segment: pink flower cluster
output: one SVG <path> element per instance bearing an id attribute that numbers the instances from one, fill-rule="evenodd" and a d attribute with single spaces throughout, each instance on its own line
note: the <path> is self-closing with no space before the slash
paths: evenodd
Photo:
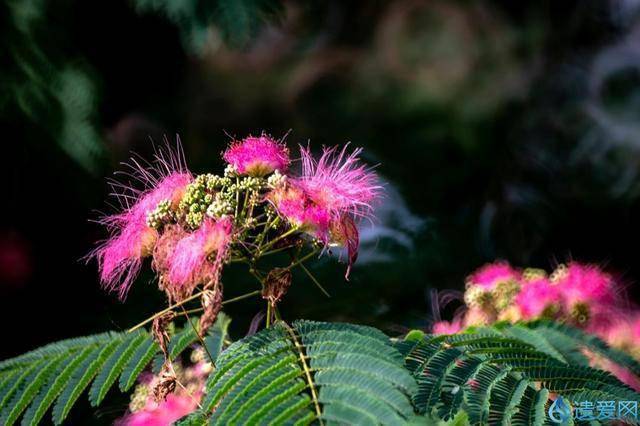
<path id="1" fill-rule="evenodd" d="M 594 332 L 608 326 L 617 317 L 625 316 L 625 302 L 622 296 L 622 290 L 609 273 L 602 271 L 598 266 L 571 262 L 566 265 L 561 265 L 548 276 L 544 271 L 536 269 L 519 270 L 504 262 L 496 262 L 482 267 L 467 278 L 465 297 L 467 308 L 463 321 L 457 321 L 460 326 L 489 324 L 501 320 L 513 321 L 546 318 L 565 321 Z"/>
<path id="2" fill-rule="evenodd" d="M 285 172 L 290 163 L 288 148 L 283 144 L 277 142 L 268 136 L 263 134 L 259 137 L 254 137 L 250 136 L 241 141 L 236 141 L 224 152 L 223 157 L 226 162 L 231 165 L 241 174 L 246 174 L 254 176 L 265 176 L 277 170 L 281 172 Z"/>
<path id="3" fill-rule="evenodd" d="M 573 325 L 598 336 L 612 346 L 627 351 L 640 361 L 640 311 L 629 304 L 621 287 L 612 276 L 595 265 L 573 262 L 559 266 L 550 274 L 538 269 L 517 269 L 503 261 L 482 266 L 467 278 L 464 299 L 467 309 L 451 321 L 441 321 L 434 323 L 432 331 L 436 334 L 454 334 L 472 325 L 489 325 L 498 321 L 516 322 L 522 320 L 550 319 Z M 602 366 L 635 388 L 640 390 L 640 382 L 625 370 L 615 365 Z"/>
<path id="4" fill-rule="evenodd" d="M 155 400 L 152 390 L 161 377 L 147 374 L 138 386 L 133 394 L 128 413 L 115 422 L 115 426 L 168 426 L 173 424 L 178 420 L 196 410 L 203 395 L 205 382 L 212 369 L 211 363 L 201 361 L 189 367 L 179 369 L 177 379 L 180 383 L 172 394 L 167 395 L 166 399 L 159 401 Z"/>
<path id="5" fill-rule="evenodd" d="M 199 284 L 218 282 L 224 263 L 229 259 L 233 243 L 249 248 L 258 240 L 234 241 L 236 233 L 250 239 L 250 231 L 258 221 L 253 216 L 256 211 L 267 215 L 268 206 L 283 218 L 288 227 L 299 235 L 306 233 L 324 244 L 346 246 L 348 253 L 347 275 L 357 256 L 359 239 L 356 221 L 371 216 L 372 203 L 382 192 L 374 173 L 359 161 L 360 148 L 348 154 L 346 149 L 325 148 L 319 160 L 313 158 L 308 148 L 301 148 L 302 173 L 295 176 L 284 175 L 291 162 L 288 149 L 281 143 L 264 134 L 259 137 L 250 136 L 240 141 L 234 141 L 222 155 L 229 165 L 223 177 L 211 174 L 194 176 L 187 170 L 181 151 L 160 151 L 151 165 L 132 159 L 131 174 L 142 183 L 143 189 L 138 191 L 129 185 L 114 183 L 124 211 L 104 218 L 101 222 L 111 231 L 111 236 L 89 255 L 98 259 L 102 284 L 106 289 L 116 291 L 123 299 L 140 269 L 144 258 L 151 255 L 153 267 L 159 276 L 159 285 L 173 301 L 187 298 Z M 265 229 L 265 236 L 274 229 Z"/>
<path id="6" fill-rule="evenodd" d="M 142 259 L 152 253 L 159 235 L 157 231 L 147 226 L 147 215 L 163 200 L 168 200 L 175 205 L 179 202 L 186 187 L 192 180 L 192 174 L 184 167 L 180 152 L 162 151 L 155 157 L 155 164 L 145 167 L 133 160 L 131 166 L 135 179 L 142 183 L 143 191 L 115 182 L 113 186 L 121 191 L 117 196 L 123 206 L 123 212 L 104 217 L 101 221 L 111 232 L 111 237 L 96 248 L 89 256 L 98 259 L 101 283 L 105 289 L 117 291 L 120 297 L 124 298 L 130 286 L 140 271 Z"/>
<path id="7" fill-rule="evenodd" d="M 340 150 L 336 147 L 324 148 L 321 157 L 316 161 L 308 148 L 301 147 L 302 170 L 300 175 L 289 179 L 283 184 L 276 188 L 267 196 L 281 215 L 301 230 L 310 234 L 326 244 L 334 244 L 348 247 L 348 267 L 345 277 L 348 278 L 350 268 L 357 258 L 359 238 L 356 222 L 362 219 L 371 219 L 372 203 L 381 195 L 382 187 L 378 184 L 376 174 L 359 160 L 361 149 L 354 150 L 351 154 L 347 154 L 347 145 Z"/>

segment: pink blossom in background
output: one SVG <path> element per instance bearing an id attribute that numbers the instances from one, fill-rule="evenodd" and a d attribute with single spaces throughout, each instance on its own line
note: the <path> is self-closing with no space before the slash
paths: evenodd
<path id="1" fill-rule="evenodd" d="M 196 410 L 201 395 L 195 396 L 190 396 L 174 394 L 169 394 L 165 400 L 159 403 L 149 400 L 144 408 L 128 415 L 115 424 L 119 426 L 169 426 L 186 415 Z"/>
<path id="2" fill-rule="evenodd" d="M 560 308 L 562 304 L 562 295 L 561 290 L 558 285 L 553 285 L 545 276 L 523 282 L 520 290 L 515 299 L 516 305 L 520 311 L 523 319 L 534 319 L 539 317 L 548 307 L 553 306 Z"/>
<path id="3" fill-rule="evenodd" d="M 492 288 L 500 282 L 512 280 L 520 280 L 522 274 L 518 270 L 513 268 L 506 262 L 494 262 L 496 263 L 487 264 L 483 266 L 468 277 L 467 282 L 468 285 L 477 285 L 488 290 Z"/>
<path id="4" fill-rule="evenodd" d="M 433 324 L 432 331 L 433 334 L 438 335 L 443 334 L 447 335 L 454 334 L 460 332 L 463 328 L 461 320 L 455 320 L 450 322 L 448 321 L 439 321 Z"/>
<path id="5" fill-rule="evenodd" d="M 572 262 L 563 270 L 561 270 L 556 279 L 556 284 L 560 286 L 569 306 L 580 302 L 589 303 L 595 305 L 613 305 L 617 300 L 619 291 L 610 275 L 604 272 L 598 267 L 594 265 L 582 264 L 576 262 Z"/>
<path id="6" fill-rule="evenodd" d="M 144 189 L 138 190 L 129 185 L 112 182 L 115 191 L 119 191 L 114 194 L 119 200 L 124 208 L 123 212 L 104 217 L 100 222 L 110 229 L 112 236 L 90 253 L 89 258 L 94 257 L 98 260 L 101 283 L 107 290 L 116 291 L 123 300 L 130 286 L 140 270 L 142 259 L 152 253 L 158 234 L 155 230 L 147 226 L 146 220 L 148 213 L 154 210 L 160 201 L 168 199 L 173 203 L 178 203 L 186 187 L 192 181 L 192 176 L 187 170 L 181 157 L 181 151 L 158 151 L 154 164 L 141 164 L 134 158 L 129 166 L 132 170 L 128 175 L 140 182 Z"/>
<path id="7" fill-rule="evenodd" d="M 230 243 L 232 231 L 232 224 L 230 218 L 224 218 L 217 221 L 207 217 L 198 229 L 178 242 L 170 259 L 169 276 L 170 285 L 189 289 L 206 280 L 213 280 L 217 281 L 219 272 L 225 257 L 228 244 Z M 211 262 L 208 257 L 215 252 L 215 258 Z"/>
<path id="8" fill-rule="evenodd" d="M 178 379 L 181 384 L 177 386 L 174 392 L 168 395 L 165 400 L 155 401 L 152 390 L 160 378 L 149 373 L 141 375 L 140 382 L 134 393 L 130 407 L 129 412 L 115 422 L 115 426 L 168 426 L 197 409 L 204 393 L 205 382 L 212 369 L 211 363 L 201 361 L 189 367 L 178 370 Z"/>
<path id="9" fill-rule="evenodd" d="M 16 287 L 24 285 L 31 275 L 33 271 L 33 262 L 29 243 L 24 237 L 14 230 L 0 232 L 0 283 Z"/>
<path id="10" fill-rule="evenodd" d="M 338 147 L 324 148 L 319 160 L 314 159 L 309 148 L 301 148 L 302 171 L 300 177 L 292 179 L 316 205 L 330 212 L 335 218 L 344 213 L 349 214 L 356 218 L 370 217 L 372 212 L 372 204 L 381 194 L 382 189 L 374 172 L 360 161 L 359 156 L 363 150 L 359 148 L 347 155 L 347 144 L 340 151 Z"/>
<path id="11" fill-rule="evenodd" d="M 276 141 L 270 137 L 263 134 L 261 137 L 248 137 L 240 141 L 235 142 L 224 152 L 223 157 L 225 161 L 235 167 L 238 173 L 256 176 L 265 176 L 277 170 L 284 172 L 290 164 L 289 153 L 285 145 Z"/>

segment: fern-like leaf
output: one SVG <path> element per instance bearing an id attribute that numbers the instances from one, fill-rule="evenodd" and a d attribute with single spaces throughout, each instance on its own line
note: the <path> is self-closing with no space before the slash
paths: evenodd
<path id="1" fill-rule="evenodd" d="M 14 424 L 24 412 L 22 425 L 38 425 L 53 404 L 52 414 L 54 423 L 59 424 L 63 422 L 84 391 L 89 388 L 89 400 L 92 406 L 99 405 L 117 380 L 122 391 L 130 389 L 152 358 L 160 353 L 159 348 L 147 331 L 139 331 L 131 334 L 109 332 L 96 335 L 65 340 L 53 343 L 14 358 L 0 362 L 0 424 Z M 176 358 L 198 338 L 190 326 L 176 331 L 170 342 L 172 359 Z M 223 321 L 214 325 L 208 336 L 215 342 L 211 347 L 220 351 L 225 340 L 229 320 L 222 315 Z"/>
<path id="2" fill-rule="evenodd" d="M 283 322 L 233 344 L 221 354 L 207 385 L 208 392 L 202 404 L 205 413 L 210 413 L 210 424 L 307 424 L 315 421 L 346 424 L 404 424 L 414 415 L 409 396 L 416 390 L 416 383 L 402 366 L 403 358 L 384 334 L 374 329 L 346 324 L 334 324 L 298 321 L 289 326 Z"/>

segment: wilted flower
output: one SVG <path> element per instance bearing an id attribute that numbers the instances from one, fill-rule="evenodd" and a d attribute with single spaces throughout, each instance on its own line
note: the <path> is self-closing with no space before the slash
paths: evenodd
<path id="1" fill-rule="evenodd" d="M 265 176 L 277 170 L 284 172 L 287 168 L 290 162 L 288 150 L 285 145 L 263 134 L 261 137 L 255 137 L 251 136 L 239 141 L 234 142 L 223 154 L 224 160 L 234 167 L 239 174 L 247 174 L 253 176 Z"/>
<path id="2" fill-rule="evenodd" d="M 121 190 L 117 195 L 124 207 L 124 211 L 104 218 L 100 221 L 112 231 L 112 235 L 88 256 L 97 258 L 99 265 L 101 282 L 104 287 L 119 293 L 120 298 L 124 298 L 132 282 L 138 274 L 142 259 L 152 253 L 158 236 L 157 230 L 148 226 L 147 217 L 150 212 L 154 211 L 161 201 L 167 200 L 172 204 L 178 203 L 187 184 L 192 180 L 192 176 L 185 167 L 180 152 L 160 151 L 155 158 L 155 164 L 144 166 L 133 159 L 130 166 L 133 171 L 133 176 L 144 185 L 144 190 L 139 190 L 127 185 L 114 183 L 114 188 Z"/>

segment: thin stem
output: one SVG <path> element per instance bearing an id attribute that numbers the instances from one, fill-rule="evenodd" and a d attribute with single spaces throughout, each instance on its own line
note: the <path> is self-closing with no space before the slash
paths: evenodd
<path id="1" fill-rule="evenodd" d="M 266 328 L 268 328 L 270 327 L 271 319 L 271 304 L 268 300 L 267 302 L 267 306 L 266 323 Z"/>
<path id="2" fill-rule="evenodd" d="M 286 269 L 290 270 L 291 269 L 294 267 L 299 265 L 313 256 L 318 253 L 317 249 L 315 250 L 314 250 L 303 257 L 290 264 Z"/>
<path id="3" fill-rule="evenodd" d="M 188 302 L 197 298 L 204 294 L 204 291 L 201 291 L 187 298 L 182 301 L 168 307 L 156 313 L 150 317 L 132 327 L 127 331 L 130 332 L 134 331 L 137 329 L 152 321 L 156 318 L 172 310 L 177 307 L 181 306 Z"/>
<path id="4" fill-rule="evenodd" d="M 271 250 L 262 254 L 261 257 L 265 257 L 279 252 L 287 250 L 293 247 L 294 247 L 294 245 L 291 245 L 283 247 L 277 249 Z"/>
<path id="5" fill-rule="evenodd" d="M 321 291 L 329 298 L 332 296 L 323 288 L 323 287 L 315 277 L 306 267 L 303 263 L 298 264 L 308 276 Z"/>
<path id="6" fill-rule="evenodd" d="M 173 305 L 161 311 L 160 311 L 148 318 L 129 329 L 128 332 L 132 332 L 141 327 L 152 321 L 156 318 L 173 309 L 181 306 L 188 302 L 197 298 L 204 294 L 204 291 L 201 291 L 180 302 Z M 261 294 L 261 290 L 255 290 L 257 291 L 250 292 L 222 302 L 222 306 L 223 305 L 245 299 L 251 297 L 255 295 Z"/>
<path id="7" fill-rule="evenodd" d="M 261 234 L 258 236 L 254 242 L 257 246 L 261 245 L 268 232 L 271 228 L 276 226 L 280 218 L 279 216 L 274 216 L 276 217 L 272 219 L 270 223 L 266 223 Z"/>
<path id="8" fill-rule="evenodd" d="M 186 316 L 187 320 L 196 334 L 200 342 L 200 343 L 207 354 L 213 366 L 214 364 L 215 367 L 215 362 L 204 341 L 199 331 L 194 324 L 188 314 L 183 305 L 181 307 L 184 315 Z"/>
<path id="9" fill-rule="evenodd" d="M 277 237 L 258 249 L 258 253 L 261 253 L 262 251 L 267 249 L 274 245 L 277 242 L 298 231 L 298 227 L 293 227 Z"/>

